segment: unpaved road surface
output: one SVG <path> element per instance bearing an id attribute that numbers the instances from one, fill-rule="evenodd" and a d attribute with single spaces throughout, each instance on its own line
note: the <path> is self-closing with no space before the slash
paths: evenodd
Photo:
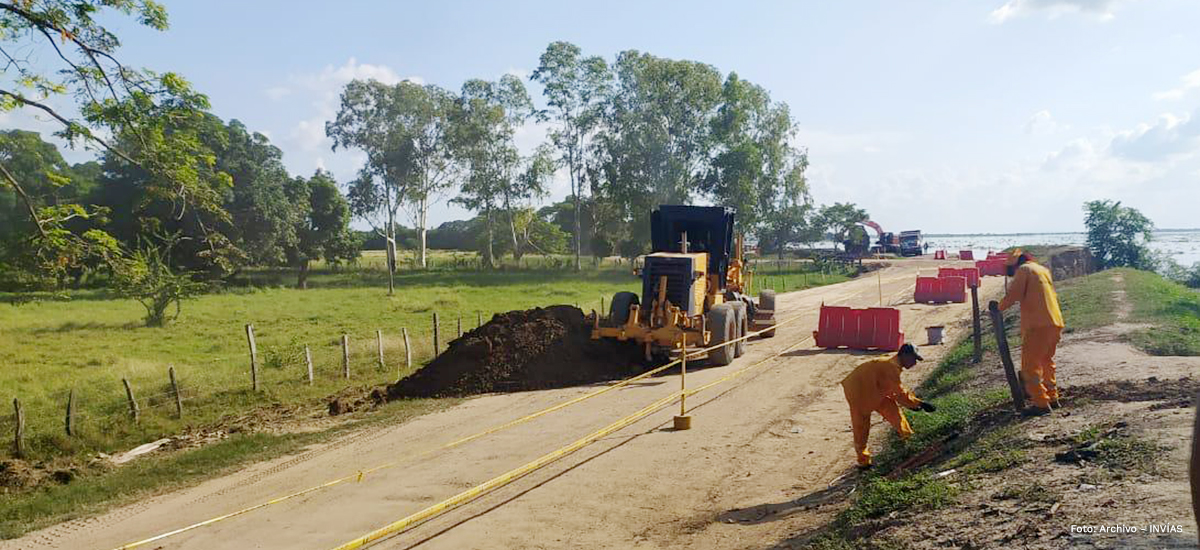
<path id="1" fill-rule="evenodd" d="M 690 371 L 687 383 L 693 388 L 765 359 L 800 341 L 802 345 L 750 372 L 688 399 L 694 429 L 682 432 L 668 430 L 678 405 L 668 407 L 542 470 L 401 535 L 378 543 L 376 548 L 769 548 L 796 529 L 784 518 L 759 522 L 743 513 L 805 498 L 815 499 L 853 464 L 849 419 L 839 382 L 867 353 L 814 350 L 811 340 L 820 304 L 874 306 L 880 302 L 900 307 L 908 342 L 925 344 L 925 326 L 946 324 L 950 340 L 970 328 L 970 304 L 913 305 L 912 292 L 918 269 L 930 273 L 949 262 L 910 260 L 847 283 L 779 295 L 778 319 L 802 315 L 800 320 L 779 329 L 776 338 L 751 341 L 746 354 L 729 366 Z M 679 389 L 679 376 L 651 378 L 508 430 L 419 460 L 405 460 L 454 440 L 579 396 L 595 387 L 484 396 L 404 424 L 359 433 L 334 442 L 91 519 L 64 523 L 0 545 L 4 548 L 108 549 L 197 522 L 386 462 L 400 460 L 403 464 L 365 476 L 361 482 L 343 484 L 150 544 L 147 548 L 212 550 L 226 548 L 324 549 L 336 546 L 449 497 L 576 440 Z M 949 346 L 923 347 L 926 362 L 905 375 L 914 386 Z M 1003 278 L 988 277 L 980 293 L 982 303 L 1001 292 Z M 873 433 L 882 438 L 882 424 Z"/>

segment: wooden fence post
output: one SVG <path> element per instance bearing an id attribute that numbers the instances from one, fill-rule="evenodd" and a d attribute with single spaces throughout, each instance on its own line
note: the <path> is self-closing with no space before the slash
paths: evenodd
<path id="1" fill-rule="evenodd" d="M 475 328 L 480 328 L 482 324 L 482 315 L 480 311 L 477 311 L 477 327 Z"/>
<path id="2" fill-rule="evenodd" d="M 342 339 L 343 363 L 343 375 L 346 380 L 350 379 L 350 368 L 348 340 L 348 335 L 343 334 Z"/>
<path id="3" fill-rule="evenodd" d="M 601 295 L 600 300 L 600 310 L 597 314 L 602 317 L 605 315 L 605 297 Z"/>
<path id="4" fill-rule="evenodd" d="M 75 390 L 72 388 L 69 393 L 67 404 L 65 422 L 65 428 L 67 436 L 73 436 L 77 435 L 75 424 Z"/>
<path id="5" fill-rule="evenodd" d="M 435 311 L 432 318 L 433 327 L 433 354 L 436 359 L 439 353 L 439 326 L 438 315 Z"/>
<path id="6" fill-rule="evenodd" d="M 406 369 L 411 372 L 412 366 L 412 356 L 409 337 L 408 333 L 407 328 L 403 328 L 402 331 L 404 343 L 406 363 Z"/>
<path id="7" fill-rule="evenodd" d="M 973 313 L 973 338 L 974 342 L 973 359 L 973 363 L 978 363 L 981 361 L 982 347 L 981 324 L 981 317 L 978 300 L 978 290 L 977 286 L 971 286 L 971 294 Z"/>
<path id="8" fill-rule="evenodd" d="M 130 383 L 127 378 L 122 378 L 128 401 L 131 417 L 135 424 L 139 422 L 140 418 L 140 409 L 136 400 Z"/>
<path id="9" fill-rule="evenodd" d="M 257 361 L 257 351 L 253 328 L 252 324 L 246 324 L 245 327 L 248 341 L 250 356 L 250 361 L 252 384 L 252 388 L 255 392 L 259 391 L 259 387 Z"/>
<path id="10" fill-rule="evenodd" d="M 305 354 L 307 369 L 307 380 L 310 387 L 313 383 L 313 366 L 310 349 L 306 344 L 305 349 Z"/>
<path id="11" fill-rule="evenodd" d="M 998 349 L 1012 396 L 1015 409 L 1019 412 L 1024 409 L 1024 394 L 1016 373 L 1010 353 L 1004 326 L 1003 313 L 998 309 L 992 309 L 988 307 L 998 345 Z"/>
<path id="12" fill-rule="evenodd" d="M 378 363 L 380 370 L 386 370 L 384 359 L 384 351 L 382 339 L 382 331 L 379 329 L 377 329 L 377 337 L 378 359 Z"/>
<path id="13" fill-rule="evenodd" d="M 183 415 L 183 406 L 181 394 L 178 383 L 175 370 L 173 366 L 169 366 L 168 372 L 171 389 L 175 401 L 177 418 L 182 419 Z"/>
<path id="14" fill-rule="evenodd" d="M 457 319 L 457 337 L 460 338 L 462 337 L 462 321 L 461 314 Z"/>
<path id="15" fill-rule="evenodd" d="M 21 458 L 25 457 L 24 431 L 25 425 L 25 418 L 23 409 L 18 398 L 14 398 L 13 403 L 15 411 L 15 418 L 14 453 L 16 457 Z"/>

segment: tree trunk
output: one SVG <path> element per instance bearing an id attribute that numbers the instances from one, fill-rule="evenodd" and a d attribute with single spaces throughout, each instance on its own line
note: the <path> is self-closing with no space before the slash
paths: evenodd
<path id="1" fill-rule="evenodd" d="M 427 240 L 427 226 L 428 204 L 428 197 L 421 199 L 418 204 L 419 232 L 420 236 L 419 251 L 419 264 L 422 269 L 426 268 Z"/>
<path id="2" fill-rule="evenodd" d="M 576 161 L 577 152 L 572 152 L 569 159 L 570 163 L 569 169 L 570 173 L 574 208 L 574 219 L 575 271 L 581 271 L 581 212 L 579 196 L 579 190 L 580 184 L 577 172 Z"/>
<path id="3" fill-rule="evenodd" d="M 298 289 L 307 289 L 307 281 L 309 273 L 310 264 L 310 260 L 302 260 L 299 265 L 297 273 L 297 283 L 296 285 Z"/>
<path id="4" fill-rule="evenodd" d="M 516 229 L 514 217 L 510 209 L 509 216 L 509 223 L 513 247 L 513 256 L 515 260 L 519 261 L 523 254 L 518 236 L 518 233 Z"/>
<path id="5" fill-rule="evenodd" d="M 493 242 L 494 235 L 493 228 L 493 218 L 491 210 L 489 209 L 486 214 L 486 227 L 487 225 L 486 235 L 487 241 L 485 249 L 485 260 L 486 266 L 490 269 L 495 269 Z"/>
<path id="6" fill-rule="evenodd" d="M 388 284 L 388 296 L 394 295 L 395 252 L 395 235 L 394 220 L 395 214 L 394 210 L 389 209 L 388 220 L 388 224 L 386 232 L 386 240 L 385 244 L 387 260 Z"/>

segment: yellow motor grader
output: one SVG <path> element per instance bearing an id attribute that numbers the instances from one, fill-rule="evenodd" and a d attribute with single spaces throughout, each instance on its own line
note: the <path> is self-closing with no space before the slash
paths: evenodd
<path id="1" fill-rule="evenodd" d="M 607 318 L 597 317 L 592 333 L 592 339 L 611 338 L 643 344 L 647 359 L 676 356 L 685 344 L 690 349 L 703 348 L 735 340 L 753 330 L 760 330 L 775 325 L 775 293 L 764 289 L 756 301 L 746 295 L 751 277 L 744 262 L 742 238 L 734 234 L 734 209 L 726 207 L 663 205 L 651 213 L 652 252 L 645 257 L 640 273 L 642 280 L 642 297 L 632 292 L 618 292 L 612 299 Z M 710 351 L 707 359 L 710 365 L 726 365 L 745 351 L 743 341 Z M 773 329 L 760 336 L 773 337 Z"/>

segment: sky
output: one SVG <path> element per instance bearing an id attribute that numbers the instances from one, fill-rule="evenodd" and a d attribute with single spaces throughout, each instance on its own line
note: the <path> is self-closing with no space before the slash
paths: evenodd
<path id="1" fill-rule="evenodd" d="M 267 135 L 283 152 L 285 165 L 296 175 L 326 168 L 343 184 L 353 178 L 364 157 L 355 151 L 332 151 L 323 126 L 336 112 L 340 90 L 352 79 L 413 80 L 456 90 L 470 78 L 496 79 L 507 73 L 528 77 L 548 43 L 564 39 L 611 61 L 621 51 L 635 49 L 659 56 L 705 62 L 766 87 L 775 100 L 787 102 L 799 126 L 795 144 L 809 151 L 809 186 L 815 203 L 854 202 L 888 231 L 919 229 L 933 233 L 1081 231 L 1084 201 L 1108 198 L 1139 209 L 1163 228 L 1200 228 L 1200 54 L 1200 2 L 1189 0 L 1034 0 L 803 2 L 687 2 L 443 1 L 436 2 L 166 1 L 172 28 L 160 33 L 121 19 L 111 25 L 124 42 L 119 55 L 126 64 L 180 73 L 210 97 L 214 113 Z M 0 125 L 50 131 L 51 125 L 22 112 L 0 116 Z M 431 225 L 471 215 L 444 200 L 431 211 Z M 528 151 L 544 139 L 546 127 L 532 123 L 518 134 L 518 144 Z M 564 175 L 559 173 L 545 202 L 564 198 L 570 190 Z M 540 88 L 530 82 L 530 90 L 541 105 Z"/>

